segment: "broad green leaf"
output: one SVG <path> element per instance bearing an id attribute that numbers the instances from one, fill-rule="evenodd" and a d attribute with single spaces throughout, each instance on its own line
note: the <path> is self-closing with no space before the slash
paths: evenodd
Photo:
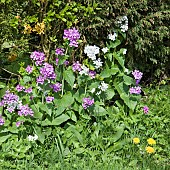
<path id="1" fill-rule="evenodd" d="M 102 71 L 100 75 L 102 78 L 106 78 L 111 76 L 111 74 L 112 74 L 110 69 L 109 68 L 107 64 L 106 67 L 103 71 Z"/>
<path id="2" fill-rule="evenodd" d="M 77 122 L 77 118 L 74 112 L 72 111 L 68 111 L 67 113 L 70 117 L 70 119 L 76 122 Z"/>
<path id="3" fill-rule="evenodd" d="M 51 125 L 59 125 L 63 123 L 69 119 L 71 118 L 67 115 L 65 114 L 63 114 L 53 120 L 51 123 Z"/>
<path id="4" fill-rule="evenodd" d="M 2 97 L 5 93 L 7 89 L 7 87 L 4 87 L 4 88 L 0 90 L 0 98 L 2 98 Z"/>
<path id="5" fill-rule="evenodd" d="M 133 78 L 132 78 L 129 76 L 125 75 L 123 76 L 124 82 L 126 85 L 131 85 L 133 82 L 134 81 Z"/>
<path id="6" fill-rule="evenodd" d="M 64 78 L 71 87 L 72 89 L 75 81 L 75 77 L 73 73 L 72 69 L 67 69 L 69 70 L 65 70 L 63 74 Z M 70 68 L 71 68 L 71 67 L 70 66 Z"/>
<path id="7" fill-rule="evenodd" d="M 5 134 L 7 133 L 3 134 L 1 132 L 0 137 L 0 144 L 1 144 L 7 140 L 9 137 L 10 139 L 11 134 L 7 134 L 9 135 Z"/>
<path id="8" fill-rule="evenodd" d="M 2 82 L 0 82 L 0 88 L 5 88 L 6 86 L 6 84 Z"/>
<path id="9" fill-rule="evenodd" d="M 112 142 L 114 142 L 118 141 L 121 137 L 124 131 L 124 126 L 123 125 L 121 126 L 116 128 L 116 132 L 113 136 L 112 134 L 111 140 L 112 138 Z"/>
<path id="10" fill-rule="evenodd" d="M 110 41 L 110 45 L 109 43 L 108 48 L 114 48 L 121 44 L 121 41 L 117 39 L 114 41 Z"/>
<path id="11" fill-rule="evenodd" d="M 25 85 L 26 83 L 31 81 L 31 77 L 27 76 L 24 76 L 23 79 Z"/>
<path id="12" fill-rule="evenodd" d="M 95 105 L 94 110 L 95 116 L 103 116 L 109 113 L 102 107 L 98 105 Z"/>
<path id="13" fill-rule="evenodd" d="M 38 137 L 38 139 L 43 145 L 45 138 L 45 136 L 41 129 L 41 127 L 36 126 L 34 127 L 35 133 Z"/>
<path id="14" fill-rule="evenodd" d="M 121 66 L 122 68 L 126 67 L 124 65 L 124 58 L 122 56 L 121 57 L 119 53 L 114 53 L 113 55 L 114 57 L 118 62 Z"/>
<path id="15" fill-rule="evenodd" d="M 112 99 L 112 98 L 115 94 L 115 92 L 113 88 L 108 88 L 106 91 L 106 99 L 108 100 Z"/>

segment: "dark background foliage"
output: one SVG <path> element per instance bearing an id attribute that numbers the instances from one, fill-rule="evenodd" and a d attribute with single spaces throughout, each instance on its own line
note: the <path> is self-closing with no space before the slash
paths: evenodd
<path id="1" fill-rule="evenodd" d="M 91 44 L 95 44 L 101 47 L 104 47 L 104 43 L 109 33 L 113 33 L 114 28 L 116 28 L 115 23 L 116 17 L 126 15 L 129 20 L 129 27 L 127 39 L 124 43 L 128 51 L 126 63 L 131 69 L 139 69 L 145 73 L 144 81 L 145 80 L 147 84 L 154 80 L 159 81 L 168 77 L 170 60 L 169 55 L 170 50 L 169 37 L 170 1 L 164 0 L 137 0 L 133 1 L 129 0 L 82 0 L 78 1 L 66 0 L 62 1 L 56 0 L 31 0 L 33 1 L 19 0 L 15 1 L 11 0 L 1 0 L 0 3 L 0 59 L 1 67 L 5 68 L 12 72 L 17 72 L 19 66 L 18 63 L 22 61 L 27 62 L 29 53 L 36 49 L 43 50 L 48 56 L 51 49 L 53 49 L 59 45 L 62 41 L 63 30 L 69 27 L 75 26 L 80 30 L 82 37 L 80 38 L 84 41 L 80 45 L 79 49 L 82 55 L 83 47 L 85 43 Z M 45 35 L 40 35 L 33 32 L 30 34 L 23 34 L 24 24 L 29 24 L 33 27 L 37 22 L 41 22 L 45 19 L 46 28 Z M 1 78 L 10 76 L 1 69 L 0 72 Z M 17 20 L 16 16 L 20 16 Z"/>

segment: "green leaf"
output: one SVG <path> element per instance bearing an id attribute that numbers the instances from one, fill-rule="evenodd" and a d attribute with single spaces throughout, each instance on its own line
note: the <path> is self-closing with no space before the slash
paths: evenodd
<path id="1" fill-rule="evenodd" d="M 24 76 L 23 79 L 25 85 L 26 83 L 31 81 L 31 77 L 27 76 Z"/>
<path id="2" fill-rule="evenodd" d="M 7 140 L 9 137 L 10 139 L 11 134 L 6 135 L 8 134 L 2 134 L 1 132 L 0 137 L 0 144 L 1 144 Z"/>
<path id="3" fill-rule="evenodd" d="M 106 91 L 106 99 L 108 100 L 112 99 L 115 94 L 115 92 L 113 88 L 108 88 Z"/>
<path id="4" fill-rule="evenodd" d="M 63 123 L 69 119 L 71 118 L 67 115 L 66 114 L 62 114 L 62 115 L 56 118 L 52 121 L 51 125 L 59 125 Z"/>
<path id="5" fill-rule="evenodd" d="M 75 77 L 73 72 L 70 66 L 70 69 L 64 71 L 63 75 L 65 80 L 66 80 L 71 87 L 72 89 L 75 81 Z"/>
<path id="6" fill-rule="evenodd" d="M 55 100 L 55 104 L 57 105 L 56 116 L 61 114 L 65 109 L 71 106 L 74 102 L 74 98 L 71 93 L 72 92 L 68 92 L 68 93 L 64 95 L 61 99 Z"/>
<path id="7" fill-rule="evenodd" d="M 6 84 L 2 82 L 0 82 L 0 88 L 5 88 L 6 86 Z"/>
<path id="8" fill-rule="evenodd" d="M 133 78 L 132 78 L 129 76 L 124 75 L 123 77 L 125 85 L 126 84 L 127 85 L 131 85 L 133 82 Z"/>
<path id="9" fill-rule="evenodd" d="M 103 116 L 109 113 L 102 107 L 98 105 L 95 105 L 94 110 L 95 115 L 98 116 Z"/>
<path id="10" fill-rule="evenodd" d="M 103 71 L 102 71 L 100 75 L 102 78 L 106 78 L 111 76 L 111 72 L 107 64 L 106 67 Z"/>
<path id="11" fill-rule="evenodd" d="M 124 125 L 121 126 L 116 128 L 116 132 L 117 131 L 113 136 L 112 134 L 111 140 L 112 138 L 112 142 L 114 142 L 118 141 L 121 137 L 124 131 Z"/>
<path id="12" fill-rule="evenodd" d="M 121 41 L 117 39 L 114 41 L 110 41 L 110 45 L 109 43 L 108 48 L 114 48 L 121 44 Z"/>
<path id="13" fill-rule="evenodd" d="M 121 66 L 122 68 L 126 67 L 124 65 L 124 59 L 121 55 L 120 57 L 120 54 L 115 52 L 113 55 L 114 57 L 118 62 Z"/>

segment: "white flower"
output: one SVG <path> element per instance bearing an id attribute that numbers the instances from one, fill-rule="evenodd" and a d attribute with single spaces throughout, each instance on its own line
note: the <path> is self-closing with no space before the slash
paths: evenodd
<path id="1" fill-rule="evenodd" d="M 93 66 L 97 69 L 101 67 L 103 62 L 102 62 L 100 58 L 97 59 L 99 60 L 94 60 L 93 63 L 95 66 Z"/>
<path id="2" fill-rule="evenodd" d="M 74 83 L 73 88 L 77 88 L 77 84 L 75 84 Z"/>
<path id="3" fill-rule="evenodd" d="M 127 50 L 128 49 L 124 49 L 123 52 L 124 56 L 126 54 Z"/>
<path id="4" fill-rule="evenodd" d="M 29 141 L 34 141 L 38 139 L 38 136 L 36 134 L 33 136 L 29 135 L 28 138 Z"/>
<path id="5" fill-rule="evenodd" d="M 88 57 L 93 60 L 96 60 L 96 54 L 99 54 L 99 50 L 100 48 L 94 45 L 95 46 L 91 46 L 87 45 L 84 49 L 84 53 L 87 54 Z"/>
<path id="6" fill-rule="evenodd" d="M 115 34 L 110 34 L 108 35 L 108 39 L 113 40 L 111 41 L 115 41 L 117 36 L 116 32 L 113 33 Z"/>
<path id="7" fill-rule="evenodd" d="M 101 85 L 100 84 L 98 88 L 102 91 L 106 91 L 108 88 L 108 84 L 104 83 L 104 80 L 103 82 L 102 80 Z"/>
<path id="8" fill-rule="evenodd" d="M 122 32 L 126 32 L 128 29 L 128 25 L 121 25 L 120 27 Z"/>
<path id="9" fill-rule="evenodd" d="M 35 140 L 39 139 L 37 138 L 39 137 L 35 134 L 33 138 Z"/>
<path id="10" fill-rule="evenodd" d="M 94 88 L 89 92 L 94 93 L 95 92 L 95 88 Z"/>
<path id="11" fill-rule="evenodd" d="M 101 91 L 100 91 L 96 93 L 96 95 L 100 95 L 101 93 Z"/>
<path id="12" fill-rule="evenodd" d="M 89 68 L 84 65 L 81 66 L 82 69 L 79 73 L 80 75 L 84 75 L 82 74 L 87 75 L 88 75 L 89 71 Z"/>
<path id="13" fill-rule="evenodd" d="M 102 49 L 103 53 L 105 54 L 108 50 L 108 48 L 106 47 Z"/>
<path id="14" fill-rule="evenodd" d="M 34 137 L 30 135 L 29 134 L 28 139 L 29 141 L 33 141 L 34 139 Z"/>
<path id="15" fill-rule="evenodd" d="M 121 31 L 124 32 L 128 30 L 128 20 L 127 16 L 121 16 L 117 17 L 117 22 L 118 26 L 120 26 Z"/>

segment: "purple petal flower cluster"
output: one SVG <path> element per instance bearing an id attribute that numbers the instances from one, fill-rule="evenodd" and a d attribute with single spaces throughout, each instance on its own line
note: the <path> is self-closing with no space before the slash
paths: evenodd
<path id="1" fill-rule="evenodd" d="M 46 100 L 47 103 L 51 103 L 54 99 L 55 98 L 51 96 L 47 96 L 46 99 Z"/>
<path id="2" fill-rule="evenodd" d="M 16 87 L 16 90 L 19 92 L 24 90 L 25 88 L 25 87 L 20 85 L 19 83 Z"/>
<path id="3" fill-rule="evenodd" d="M 89 77 L 90 75 L 92 79 L 95 78 L 96 74 L 96 72 L 91 70 L 89 72 Z"/>
<path id="4" fill-rule="evenodd" d="M 83 98 L 83 104 L 82 105 L 84 109 L 86 109 L 90 106 L 94 104 L 94 99 L 92 99 L 89 97 L 87 98 Z"/>
<path id="5" fill-rule="evenodd" d="M 0 103 L 0 106 L 6 106 L 8 111 L 12 113 L 15 109 L 18 104 L 19 100 L 19 97 L 18 96 L 13 94 L 14 93 L 11 93 L 7 90 L 4 96 L 3 95 L 3 99 Z"/>
<path id="6" fill-rule="evenodd" d="M 134 70 L 132 73 L 132 74 L 134 77 L 136 81 L 136 85 L 139 84 L 140 81 L 143 75 L 143 73 L 138 70 Z"/>
<path id="7" fill-rule="evenodd" d="M 32 87 L 31 87 L 27 89 L 25 89 L 26 94 L 27 93 L 32 93 Z"/>
<path id="8" fill-rule="evenodd" d="M 75 62 L 73 63 L 72 68 L 74 72 L 77 71 L 81 71 L 82 70 L 81 65 L 78 60 L 77 62 Z"/>
<path id="9" fill-rule="evenodd" d="M 34 60 L 36 65 L 37 66 L 42 65 L 45 59 L 45 54 L 42 52 L 35 51 L 31 53 L 30 58 Z"/>
<path id="10" fill-rule="evenodd" d="M 17 128 L 18 127 L 22 124 L 23 124 L 23 121 L 19 121 L 17 122 L 16 123 Z"/>
<path id="11" fill-rule="evenodd" d="M 24 115 L 25 116 L 29 116 L 27 115 L 33 116 L 34 112 L 33 111 L 30 107 L 27 106 L 29 105 L 20 105 L 19 108 L 18 115 L 20 116 Z"/>
<path id="12" fill-rule="evenodd" d="M 44 79 L 53 79 L 53 81 L 56 77 L 56 75 L 54 71 L 54 67 L 51 65 L 47 63 L 44 63 L 44 68 L 43 66 L 40 70 L 40 72 Z"/>
<path id="13" fill-rule="evenodd" d="M 75 28 L 71 28 L 73 29 L 66 29 L 64 30 L 64 34 L 63 38 L 66 39 L 68 39 L 70 42 L 69 46 L 72 47 L 73 46 L 74 47 L 78 47 L 78 42 L 77 41 L 80 37 L 80 35 L 77 29 Z"/>
<path id="14" fill-rule="evenodd" d="M 26 69 L 26 70 L 29 74 L 32 73 L 33 69 L 33 67 L 29 65 L 28 65 Z"/>
<path id="15" fill-rule="evenodd" d="M 139 86 L 134 86 L 136 87 L 131 87 L 130 90 L 130 94 L 140 94 L 141 92 L 141 87 Z"/>
<path id="16" fill-rule="evenodd" d="M 144 106 L 143 109 L 144 113 L 147 114 L 148 114 L 149 110 L 150 109 L 146 106 Z"/>
<path id="17" fill-rule="evenodd" d="M 69 61 L 67 59 L 64 63 L 65 66 L 69 65 Z"/>
<path id="18" fill-rule="evenodd" d="M 1 115 L 0 117 L 0 126 L 4 125 L 5 121 L 2 117 Z"/>
<path id="19" fill-rule="evenodd" d="M 66 51 L 62 48 L 58 48 L 55 50 L 56 54 L 57 55 L 62 55 L 60 56 L 64 55 L 64 51 Z"/>
<path id="20" fill-rule="evenodd" d="M 61 91 L 62 84 L 58 83 L 54 84 L 50 85 L 50 86 L 53 90 L 55 92 Z"/>
<path id="21" fill-rule="evenodd" d="M 44 84 L 45 79 L 44 78 L 44 77 L 40 75 L 36 80 L 37 83 L 40 84 Z"/>

